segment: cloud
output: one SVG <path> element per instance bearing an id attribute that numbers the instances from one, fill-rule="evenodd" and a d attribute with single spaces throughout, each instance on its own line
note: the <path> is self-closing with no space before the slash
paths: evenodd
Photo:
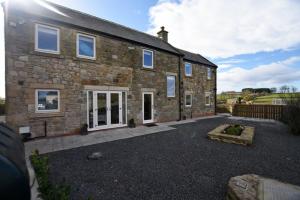
<path id="1" fill-rule="evenodd" d="M 255 67 L 251 69 L 246 69 L 239 67 L 230 68 L 226 71 L 220 72 L 218 74 L 218 88 L 219 92 L 224 91 L 235 89 L 235 90 L 239 90 L 243 88 L 250 87 L 269 87 L 278 86 L 291 83 L 296 82 L 300 80 L 300 56 L 294 56 L 296 57 L 291 57 L 285 60 Z"/>
<path id="2" fill-rule="evenodd" d="M 236 55 L 253 53 L 263 51 L 272 51 L 280 49 L 289 49 L 300 43 L 300 2 L 297 0 L 234 0 L 230 1 L 226 0 L 182 0 L 178 1 L 170 0 L 164 0 L 158 2 L 155 6 L 151 7 L 149 12 L 150 18 L 150 24 L 149 33 L 154 34 L 158 31 L 160 26 L 165 26 L 169 34 L 169 40 L 173 45 L 214 58 L 219 57 L 230 57 Z"/>

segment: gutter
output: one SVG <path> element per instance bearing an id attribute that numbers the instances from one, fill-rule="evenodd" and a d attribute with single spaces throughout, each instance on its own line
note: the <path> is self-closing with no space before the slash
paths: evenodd
<path id="1" fill-rule="evenodd" d="M 181 92 L 183 81 L 182 83 L 181 76 L 181 60 L 182 56 L 181 55 L 177 57 L 179 58 L 178 62 L 178 83 L 179 91 L 178 89 L 179 93 L 178 91 L 179 95 L 178 93 L 179 97 L 178 101 L 179 103 L 179 117 L 178 121 L 180 121 L 182 118 L 182 106 L 181 102 L 182 98 L 181 96 L 182 90 Z"/>

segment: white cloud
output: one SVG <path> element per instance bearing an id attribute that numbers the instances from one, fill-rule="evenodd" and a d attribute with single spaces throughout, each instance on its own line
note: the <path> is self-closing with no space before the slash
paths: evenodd
<path id="1" fill-rule="evenodd" d="M 149 12 L 151 25 L 148 32 L 154 34 L 164 25 L 169 33 L 169 40 L 174 45 L 194 52 L 198 52 L 210 57 L 229 57 L 234 55 L 259 52 L 260 51 L 271 51 L 279 49 L 289 49 L 300 43 L 300 2 L 297 0 L 233 0 L 182 0 L 178 1 L 170 0 L 159 1 Z"/>
<path id="2" fill-rule="evenodd" d="M 219 69 L 226 69 L 234 66 L 231 65 L 233 64 L 218 64 Z"/>
<path id="3" fill-rule="evenodd" d="M 261 65 L 251 69 L 246 69 L 239 67 L 235 67 L 222 72 L 218 72 L 218 92 L 232 90 L 239 90 L 243 88 L 250 87 L 269 87 L 278 86 L 282 85 L 296 82 L 300 80 L 300 56 L 296 56 L 285 60 L 268 64 L 266 65 Z M 295 67 L 298 63 L 299 67 Z"/>

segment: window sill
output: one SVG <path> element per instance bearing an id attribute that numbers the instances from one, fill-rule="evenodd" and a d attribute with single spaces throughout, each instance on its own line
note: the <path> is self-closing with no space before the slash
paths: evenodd
<path id="1" fill-rule="evenodd" d="M 142 67 L 141 70 L 150 71 L 155 72 L 157 71 L 153 68 L 148 68 Z"/>
<path id="2" fill-rule="evenodd" d="M 88 62 L 92 63 L 96 63 L 97 61 L 96 57 L 95 59 L 90 58 L 78 57 L 73 57 L 73 60 L 78 61 Z"/>
<path id="3" fill-rule="evenodd" d="M 44 113 L 32 113 L 28 116 L 31 118 L 44 118 L 59 117 L 63 117 L 66 115 L 62 112 L 46 112 Z"/>
<path id="4" fill-rule="evenodd" d="M 64 56 L 59 53 L 43 52 L 44 51 L 33 50 L 35 51 L 31 51 L 30 54 L 33 55 L 43 56 L 56 58 L 60 58 L 62 59 L 66 57 Z"/>

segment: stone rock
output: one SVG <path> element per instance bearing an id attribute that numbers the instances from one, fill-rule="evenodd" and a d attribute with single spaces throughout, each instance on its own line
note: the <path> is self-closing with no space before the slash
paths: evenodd
<path id="1" fill-rule="evenodd" d="M 231 178 L 230 178 L 228 186 L 227 198 L 225 199 L 230 200 L 257 200 L 258 193 L 259 177 L 259 176 L 252 174 L 248 175 L 239 176 Z"/>
<path id="2" fill-rule="evenodd" d="M 97 160 L 102 157 L 103 157 L 102 153 L 100 152 L 94 152 L 86 157 L 90 160 Z"/>
<path id="3" fill-rule="evenodd" d="M 226 198 L 228 200 L 285 200 L 296 200 L 300 199 L 300 187 L 286 183 L 281 182 L 276 180 L 263 177 L 253 174 L 248 174 L 246 175 L 238 176 L 230 178 L 228 185 L 228 190 Z"/>

